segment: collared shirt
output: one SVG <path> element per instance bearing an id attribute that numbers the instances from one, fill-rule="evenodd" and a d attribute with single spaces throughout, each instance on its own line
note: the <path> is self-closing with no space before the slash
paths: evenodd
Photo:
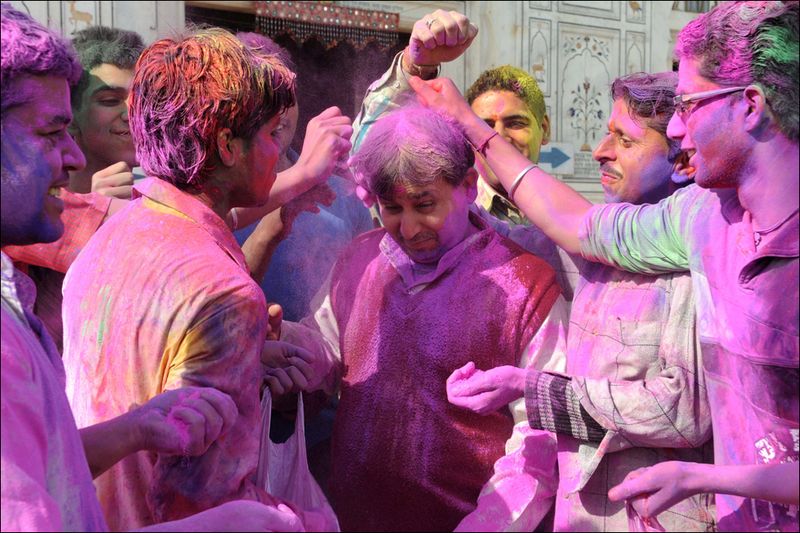
<path id="1" fill-rule="evenodd" d="M 739 202 L 735 190 L 706 190 L 692 184 L 655 205 L 637 206 L 614 204 L 593 207 L 586 216 L 581 232 L 581 252 L 586 258 L 612 264 L 634 272 L 649 273 L 690 270 L 698 315 L 697 326 L 712 417 L 716 463 L 749 465 L 798 461 L 800 446 L 798 384 L 800 353 L 798 338 L 798 211 L 767 231 L 755 233 L 748 214 Z M 717 520 L 721 530 L 798 530 L 798 508 L 730 495 L 716 495 Z"/>
<path id="2" fill-rule="evenodd" d="M 35 294 L 33 283 L 13 267 L 10 259 L 2 252 L 2 334 L 0 338 L 2 361 L 0 402 L 2 406 L 2 420 L 0 424 L 2 458 L 0 510 L 0 528 L 4 531 L 106 531 L 107 527 L 97 500 L 82 442 L 64 392 L 64 372 L 60 356 L 42 324 L 33 313 L 32 306 Z"/>
<path id="3" fill-rule="evenodd" d="M 14 262 L 16 266 L 24 272 L 35 282 L 37 291 L 34 313 L 41 319 L 55 343 L 59 353 L 63 353 L 62 298 L 62 287 L 65 273 L 83 247 L 100 226 L 107 214 L 112 199 L 97 193 L 77 194 L 62 187 L 60 197 L 64 202 L 64 210 L 60 216 L 64 226 L 64 233 L 58 240 L 51 243 L 39 243 L 21 246 L 7 246 L 2 249 Z"/>
<path id="4" fill-rule="evenodd" d="M 244 256 L 224 221 L 197 199 L 160 179 L 148 178 L 134 185 L 134 200 L 101 227 L 69 269 L 64 286 L 65 365 L 67 373 L 67 394 L 80 427 L 93 424 L 122 414 L 166 390 L 187 386 L 212 386 L 232 396 L 240 412 L 235 425 L 200 457 L 170 457 L 141 452 L 127 457 L 97 479 L 98 495 L 112 530 L 126 530 L 185 516 L 235 498 L 275 501 L 251 482 L 258 456 L 259 390 L 262 380 L 260 353 L 266 334 L 266 307 L 263 293 L 248 274 Z"/>
<path id="5" fill-rule="evenodd" d="M 482 176 L 478 178 L 477 187 L 478 193 L 475 203 L 493 216 L 500 220 L 516 225 L 530 225 L 529 221 L 516 205 L 500 194 L 486 182 Z"/>
<path id="6" fill-rule="evenodd" d="M 524 400 L 520 399 L 508 405 L 514 420 L 514 426 L 505 446 L 506 454 L 495 461 L 493 473 L 487 478 L 475 504 L 476 508 L 464 518 L 462 525 L 469 529 L 479 527 L 499 531 L 533 530 L 552 505 L 552 492 L 556 484 L 553 441 L 552 433 L 533 430 L 527 423 Z M 404 293 L 410 295 L 440 290 L 449 283 L 454 271 L 463 270 L 465 264 L 472 264 L 501 238 L 472 214 L 470 219 L 481 229 L 444 254 L 433 268 L 419 268 L 387 233 L 379 242 L 379 253 L 394 270 Z M 303 346 L 318 353 L 325 353 L 333 369 L 337 368 L 342 356 L 340 352 L 340 324 L 335 317 L 330 292 L 331 282 L 329 278 L 312 304 L 315 312 L 298 324 L 284 322 L 282 339 Z M 563 372 L 566 310 L 564 299 L 559 296 L 536 332 L 530 338 L 522 340 L 522 350 L 518 362 L 520 367 Z M 336 373 L 332 369 L 325 387 L 330 391 L 334 390 Z M 505 272 L 504 279 L 508 292 L 515 286 L 509 272 Z M 427 331 L 433 339 L 443 338 L 453 332 Z M 405 304 L 387 302 L 385 321 L 390 319 L 392 307 Z M 399 354 L 403 350 L 390 349 L 384 356 Z M 463 300 L 465 296 L 452 294 L 453 299 Z M 380 344 L 384 342 L 379 335 L 374 342 Z M 474 298 L 485 298 L 487 295 L 473 294 Z M 408 340 L 408 346 L 414 345 L 418 340 Z M 486 271 L 478 277 L 492 277 Z M 386 286 L 386 292 L 394 285 L 393 281 Z M 375 298 L 388 297 L 377 292 Z M 488 320 L 487 315 L 474 320 Z M 504 301 L 497 301 L 497 305 L 502 308 Z M 399 388 L 394 394 L 404 394 Z M 442 395 L 445 384 L 442 380 Z"/>
<path id="7" fill-rule="evenodd" d="M 635 469 L 668 460 L 711 462 L 711 420 L 696 335 L 694 301 L 690 275 L 683 273 L 671 273 L 658 276 L 633 274 L 567 254 L 535 227 L 515 227 L 490 221 L 496 228 L 530 252 L 549 259 L 556 271 L 578 273 L 558 278 L 568 285 L 564 293 L 574 294 L 568 336 L 567 361 L 568 378 L 530 371 L 526 392 L 528 415 L 531 426 L 558 432 L 560 482 L 554 522 L 555 531 L 589 530 L 608 531 L 627 529 L 628 521 L 624 504 L 608 502 L 607 491 Z M 658 517 L 669 531 L 702 531 L 713 528 L 713 509 L 706 494 L 681 501 Z"/>

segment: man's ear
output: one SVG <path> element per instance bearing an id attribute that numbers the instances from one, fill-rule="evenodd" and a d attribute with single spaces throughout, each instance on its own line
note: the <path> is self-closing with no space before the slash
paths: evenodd
<path id="1" fill-rule="evenodd" d="M 220 161 L 225 167 L 232 167 L 240 157 L 244 149 L 243 140 L 233 136 L 230 128 L 222 128 L 217 135 L 217 148 Z"/>
<path id="2" fill-rule="evenodd" d="M 744 90 L 742 101 L 746 106 L 745 128 L 748 132 L 755 133 L 765 130 L 774 120 L 765 95 L 763 89 L 755 84 L 752 84 Z"/>
<path id="3" fill-rule="evenodd" d="M 474 203 L 477 197 L 477 180 L 479 175 L 477 171 L 474 167 L 470 167 L 467 172 L 463 181 L 461 185 L 467 189 L 467 196 L 470 203 Z"/>
<path id="4" fill-rule="evenodd" d="M 545 145 L 549 143 L 551 131 L 550 130 L 550 122 L 549 118 L 546 113 L 543 117 L 541 124 L 542 130 L 543 132 L 541 145 Z"/>

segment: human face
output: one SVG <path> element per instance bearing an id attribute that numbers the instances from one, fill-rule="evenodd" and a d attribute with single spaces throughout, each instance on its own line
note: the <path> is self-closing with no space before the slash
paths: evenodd
<path id="1" fill-rule="evenodd" d="M 110 64 L 102 64 L 90 70 L 89 85 L 82 95 L 80 107 L 75 110 L 75 122 L 72 129 L 76 140 L 87 159 L 87 169 L 93 172 L 107 167 L 120 161 L 125 161 L 131 169 L 137 165 L 134 145 L 129 129 L 127 99 L 133 75 L 133 69 L 121 69 Z"/>
<path id="2" fill-rule="evenodd" d="M 443 179 L 437 179 L 430 185 L 420 188 L 408 186 L 398 186 L 392 199 L 379 199 L 379 207 L 384 226 L 390 235 L 413 261 L 427 264 L 436 263 L 447 252 L 468 236 L 473 227 L 469 221 L 469 206 L 475 200 L 477 174 L 474 169 L 470 169 L 463 183 L 455 188 Z"/>
<path id="3" fill-rule="evenodd" d="M 520 153 L 533 162 L 538 162 L 541 145 L 548 143 L 549 137 L 549 121 L 545 115 L 541 125 L 533 113 L 521 98 L 509 91 L 487 91 L 476 98 L 471 105 L 474 112 L 500 135 L 514 146 Z M 490 183 L 495 188 L 500 183 Z"/>
<path id="4" fill-rule="evenodd" d="M 724 188 L 737 186 L 741 170 L 748 167 L 746 163 L 749 153 L 742 123 L 738 124 L 734 116 L 731 97 L 736 93 L 729 93 L 695 102 L 690 112 L 681 116 L 676 112 L 669 123 L 667 131 L 668 137 L 681 141 L 681 149 L 687 152 L 689 156 L 688 165 L 694 168 L 694 180 L 700 186 L 706 188 Z M 700 75 L 697 61 L 690 58 L 683 58 L 679 65 L 679 82 L 675 93 L 679 95 L 713 90 L 722 88 Z"/>
<path id="5" fill-rule="evenodd" d="M 85 167 L 85 160 L 80 150 L 66 129 L 72 118 L 67 79 L 48 76 L 24 76 L 13 82 L 15 93 L 28 96 L 25 102 L 8 110 L 2 120 L 3 136 L 12 138 L 3 141 L 2 174 L 2 244 L 24 244 L 55 241 L 64 232 L 60 217 L 64 204 L 58 197 L 61 188 L 69 184 L 68 172 Z"/>
<path id="6" fill-rule="evenodd" d="M 626 202 L 635 204 L 656 203 L 673 192 L 671 176 L 675 166 L 668 161 L 669 147 L 666 138 L 657 131 L 646 126 L 642 119 L 640 124 L 632 118 L 627 104 L 624 99 L 620 98 L 614 101 L 608 124 L 608 132 L 593 152 L 594 159 L 600 163 L 601 182 L 604 192 L 604 200 L 609 203 Z"/>
<path id="7" fill-rule="evenodd" d="M 242 180 L 244 184 L 244 193 L 236 201 L 236 206 L 255 206 L 265 204 L 269 197 L 269 193 L 277 178 L 276 165 L 281 151 L 275 135 L 281 116 L 276 115 L 260 127 L 245 148 L 243 156 L 244 162 Z"/>

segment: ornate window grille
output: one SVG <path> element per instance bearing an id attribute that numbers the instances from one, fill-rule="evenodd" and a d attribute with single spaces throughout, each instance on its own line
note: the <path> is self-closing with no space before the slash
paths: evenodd
<path id="1" fill-rule="evenodd" d="M 374 41 L 383 49 L 394 47 L 399 43 L 399 14 L 345 7 L 328 2 L 296 1 L 256 1 L 256 31 L 272 37 L 287 32 L 299 44 L 314 36 L 330 48 L 344 41 L 351 43 L 356 50 L 363 49 L 369 42 Z"/>

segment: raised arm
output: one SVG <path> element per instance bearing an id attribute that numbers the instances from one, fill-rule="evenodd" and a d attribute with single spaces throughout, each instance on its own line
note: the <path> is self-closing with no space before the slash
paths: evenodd
<path id="1" fill-rule="evenodd" d="M 408 80 L 413 76 L 420 76 L 424 79 L 430 79 L 437 76 L 441 63 L 452 61 L 462 55 L 470 45 L 478 33 L 478 29 L 465 15 L 452 11 L 437 10 L 425 15 L 414 24 L 408 46 L 396 56 L 388 70 L 369 87 L 353 125 L 354 131 L 352 139 L 353 149 L 357 150 L 372 125 L 381 116 L 404 105 L 410 101 L 416 102 L 416 98 Z"/>
<path id="2" fill-rule="evenodd" d="M 531 169 L 531 162 L 474 113 L 450 79 L 441 78 L 425 82 L 417 77 L 408 81 L 425 105 L 438 110 L 454 118 L 462 124 L 470 141 L 483 155 L 488 165 L 498 177 L 511 198 L 529 219 L 560 246 L 572 254 L 580 251 L 579 232 L 583 219 L 592 204 L 570 187 L 536 167 Z"/>
<path id="3" fill-rule="evenodd" d="M 645 519 L 654 517 L 681 500 L 696 494 L 706 493 L 729 494 L 792 506 L 800 506 L 800 470 L 797 463 L 788 463 L 749 465 L 717 465 L 672 461 L 640 469 L 630 473 L 621 484 L 614 487 L 608 492 L 610 501 L 630 500 L 637 512 Z"/>

